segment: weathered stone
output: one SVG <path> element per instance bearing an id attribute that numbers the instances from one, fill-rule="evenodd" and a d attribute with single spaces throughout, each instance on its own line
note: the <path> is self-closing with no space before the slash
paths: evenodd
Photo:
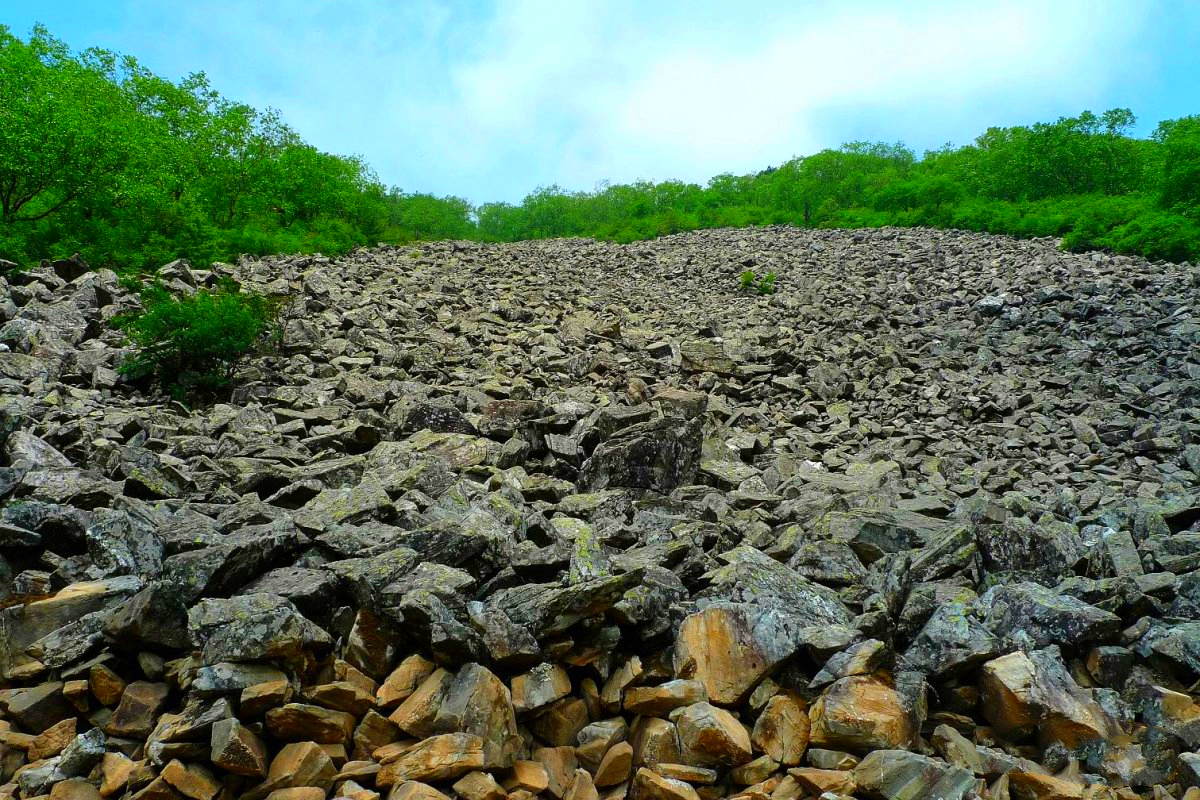
<path id="1" fill-rule="evenodd" d="M 216 766 L 230 773 L 251 777 L 266 777 L 268 769 L 267 750 L 264 744 L 252 731 L 245 727 L 236 719 L 220 720 L 212 726 L 210 749 L 210 760 Z"/>
<path id="2" fill-rule="evenodd" d="M 355 717 L 349 713 L 332 710 L 309 704 L 291 703 L 271 710 L 266 713 L 267 728 L 273 736 L 280 740 L 293 742 L 310 741 L 328 744 L 342 744 L 352 736 L 356 722 Z"/>
<path id="3" fill-rule="evenodd" d="M 792 693 L 780 693 L 768 700 L 755 723 L 752 733 L 752 741 L 755 747 L 783 766 L 796 766 L 800 763 L 808 744 L 810 733 L 810 720 L 806 704 L 800 697 Z"/>
<path id="4" fill-rule="evenodd" d="M 736 766 L 752 759 L 751 739 L 749 733 L 741 723 L 726 710 L 701 702 L 686 707 L 678 717 L 676 721 L 682 752 L 704 765 Z"/>
<path id="5" fill-rule="evenodd" d="M 969 772 L 957 767 L 951 767 L 935 759 L 902 750 L 877 750 L 867 755 L 853 770 L 854 780 L 859 790 L 871 796 L 888 800 L 917 800 L 930 797 L 960 800 L 975 788 L 975 777 Z"/>
<path id="6" fill-rule="evenodd" d="M 851 676 L 835 682 L 810 708 L 811 731 L 809 743 L 822 747 L 846 747 L 858 749 L 894 749 L 908 747 L 917 732 L 912 712 L 896 689 L 873 676 Z"/>

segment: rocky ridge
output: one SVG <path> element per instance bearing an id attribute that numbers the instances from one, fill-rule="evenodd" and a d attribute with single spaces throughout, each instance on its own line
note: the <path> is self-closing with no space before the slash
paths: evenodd
<path id="1" fill-rule="evenodd" d="M 117 376 L 123 346 L 106 321 L 137 303 L 110 273 L 65 260 L 0 281 L 0 381 L 6 425 L 0 437 L 0 797 L 161 800 L 322 800 L 677 798 L 1111 798 L 1200 796 L 1200 356 L 1200 274 L 1194 266 L 1058 252 L 1053 243 L 928 230 L 806 231 L 779 229 L 697 232 L 624 247 L 580 240 L 497 245 L 446 243 L 358 251 L 344 258 L 280 257 L 197 271 L 178 261 L 161 270 L 165 282 L 184 293 L 227 274 L 260 291 L 291 296 L 280 351 L 245 365 L 233 401 L 194 410 L 137 393 Z M 742 270 L 779 273 L 778 295 L 740 293 Z"/>

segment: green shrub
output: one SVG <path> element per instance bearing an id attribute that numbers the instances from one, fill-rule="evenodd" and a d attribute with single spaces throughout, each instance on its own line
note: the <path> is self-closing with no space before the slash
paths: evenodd
<path id="1" fill-rule="evenodd" d="M 747 270 L 740 274 L 739 281 L 740 287 L 744 289 L 749 289 L 755 287 L 756 279 L 755 273 L 751 270 Z"/>
<path id="2" fill-rule="evenodd" d="M 121 366 L 120 371 L 134 380 L 156 382 L 178 400 L 188 395 L 212 396 L 229 387 L 238 363 L 257 345 L 278 333 L 278 319 L 284 300 L 244 291 L 233 280 L 225 279 L 214 289 L 202 289 L 190 295 L 175 296 L 158 283 L 148 284 L 141 292 L 142 311 L 119 317 L 113 322 L 139 350 Z"/>

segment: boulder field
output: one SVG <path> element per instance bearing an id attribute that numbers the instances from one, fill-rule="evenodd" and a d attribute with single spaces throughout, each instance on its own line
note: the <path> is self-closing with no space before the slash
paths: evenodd
<path id="1" fill-rule="evenodd" d="M 230 275 L 248 288 L 287 299 L 278 346 L 243 363 L 229 401 L 189 407 L 127 384 L 116 370 L 128 353 L 109 321 L 138 303 L 112 273 L 70 258 L 0 279 L 0 798 L 175 800 L 552 800 L 865 798 L 872 800 L 1200 799 L 1200 271 L 1194 266 L 1057 250 L 1055 242 L 929 230 L 815 231 L 772 228 L 696 232 L 628 246 L 565 239 L 500 245 L 449 242 L 359 250 L 341 258 L 289 255 L 196 269 L 175 261 L 159 277 L 183 293 Z M 744 270 L 779 275 L 772 296 L 738 287 Z"/>

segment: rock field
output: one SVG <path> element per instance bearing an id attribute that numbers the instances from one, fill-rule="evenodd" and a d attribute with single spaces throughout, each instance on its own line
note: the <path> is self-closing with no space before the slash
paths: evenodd
<path id="1" fill-rule="evenodd" d="M 133 390 L 115 372 L 126 352 L 107 320 L 137 305 L 113 274 L 67 259 L 0 283 L 0 798 L 179 800 L 507 800 L 872 798 L 878 800 L 1200 799 L 1200 268 L 1056 250 L 1055 242 L 925 230 L 815 231 L 771 228 L 698 232 L 625 246 L 570 239 L 503 245 L 441 243 L 363 250 L 342 258 L 283 256 L 196 271 L 179 261 L 161 270 L 166 283 L 184 292 L 228 274 L 255 290 L 290 296 L 280 351 L 247 361 L 230 402 L 193 409 Z M 742 270 L 779 273 L 779 293 L 765 297 L 738 287 Z"/>

